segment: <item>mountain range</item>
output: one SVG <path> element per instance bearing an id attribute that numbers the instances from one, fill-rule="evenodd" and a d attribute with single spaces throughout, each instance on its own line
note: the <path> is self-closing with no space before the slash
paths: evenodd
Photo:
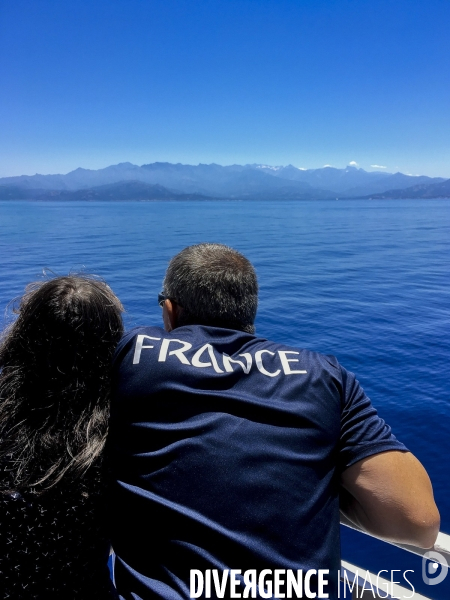
<path id="1" fill-rule="evenodd" d="M 450 198 L 450 179 L 442 182 L 427 185 L 425 184 L 420 184 L 409 187 L 405 189 L 398 189 L 388 190 L 382 193 L 369 195 L 370 199 L 420 199 L 443 198 Z"/>
<path id="2" fill-rule="evenodd" d="M 318 169 L 300 169 L 291 165 L 276 167 L 258 164 L 222 166 L 215 164 L 184 165 L 158 162 L 139 166 L 126 162 L 96 170 L 79 168 L 66 174 L 22 176 L 0 178 L 0 199 L 83 200 L 156 200 L 223 199 L 274 200 L 286 199 L 301 200 L 314 200 L 337 198 L 446 197 L 450 197 L 450 180 L 377 171 L 371 172 L 352 166 L 340 169 L 329 166 Z"/>

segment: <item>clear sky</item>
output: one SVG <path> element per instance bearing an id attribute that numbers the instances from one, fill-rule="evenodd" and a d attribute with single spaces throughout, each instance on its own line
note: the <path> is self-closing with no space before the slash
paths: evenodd
<path id="1" fill-rule="evenodd" d="M 0 176 L 41 173 L 64 173 L 80 166 L 95 169 L 126 161 L 141 164 L 157 161 L 232 164 L 259 163 L 314 168 L 329 164 L 340 168 L 353 161 L 368 170 L 385 166 L 387 171 L 450 177 L 450 0 L 0 0 Z"/>

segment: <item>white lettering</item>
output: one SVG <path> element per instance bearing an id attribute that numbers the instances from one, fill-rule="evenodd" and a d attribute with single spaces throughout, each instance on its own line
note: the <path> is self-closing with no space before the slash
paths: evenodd
<path id="1" fill-rule="evenodd" d="M 251 589 L 251 597 L 256 599 L 257 589 L 257 585 L 256 578 L 257 574 L 256 570 L 245 570 L 244 573 L 244 578 L 245 586 L 243 594 L 244 599 L 249 597 L 249 592 Z"/>
<path id="2" fill-rule="evenodd" d="M 196 569 L 190 569 L 190 598 L 196 598 L 200 597 L 203 591 L 203 575 L 201 571 Z"/>
<path id="3" fill-rule="evenodd" d="M 236 586 L 240 584 L 240 580 L 236 578 L 236 575 L 240 574 L 242 570 L 231 569 L 230 572 L 230 597 L 233 598 L 241 598 L 241 593 L 237 592 L 236 590 Z"/>
<path id="4" fill-rule="evenodd" d="M 213 348 L 210 344 L 206 344 L 200 348 L 194 355 L 192 359 L 192 364 L 194 367 L 201 368 L 212 366 L 217 373 L 223 373 L 223 370 L 221 370 L 217 362 L 217 360 L 214 354 Z M 201 362 L 200 359 L 201 356 L 206 350 L 212 362 Z"/>
<path id="5" fill-rule="evenodd" d="M 306 597 L 311 598 L 315 598 L 317 594 L 316 593 L 311 591 L 310 586 L 310 580 L 312 575 L 317 573 L 316 569 L 311 569 L 306 571 L 304 581 L 304 588 L 306 596 Z"/>
<path id="6" fill-rule="evenodd" d="M 205 572 L 205 598 L 211 598 L 211 571 L 212 570 L 208 569 Z"/>
<path id="7" fill-rule="evenodd" d="M 274 572 L 274 596 L 277 598 L 285 598 L 285 594 L 280 591 L 280 586 L 284 584 L 284 579 L 281 577 L 285 574 L 285 570 L 275 569 Z"/>
<path id="8" fill-rule="evenodd" d="M 295 374 L 305 374 L 308 372 L 305 370 L 292 370 L 289 363 L 294 362 L 299 362 L 299 360 L 292 358 L 288 359 L 287 356 L 289 354 L 294 354 L 298 355 L 301 353 L 294 351 L 278 351 L 283 369 L 283 370 L 286 375 Z"/>
<path id="9" fill-rule="evenodd" d="M 270 377 L 274 377 L 280 374 L 281 370 L 279 368 L 278 370 L 274 372 L 270 372 L 265 369 L 262 363 L 262 354 L 265 353 L 272 355 L 276 354 L 268 350 L 260 350 L 255 353 L 255 359 L 256 365 L 259 371 L 263 374 Z"/>
<path id="10" fill-rule="evenodd" d="M 169 356 L 174 355 L 179 359 L 181 363 L 185 364 L 190 365 L 189 360 L 185 357 L 184 353 L 188 350 L 192 348 L 192 344 L 178 339 L 170 339 L 164 338 L 162 342 L 158 359 L 158 362 L 165 362 L 168 354 Z M 168 352 L 169 345 L 174 342 L 182 345 L 182 347 L 174 349 Z"/>
<path id="11" fill-rule="evenodd" d="M 231 363 L 238 364 L 243 370 L 245 374 L 248 374 L 250 371 L 252 363 L 252 358 L 249 353 L 239 354 L 246 359 L 246 366 L 243 362 L 236 359 L 233 359 L 225 353 L 223 355 L 223 364 L 226 372 L 233 372 L 233 368 Z"/>
<path id="12" fill-rule="evenodd" d="M 136 339 L 136 343 L 134 355 L 133 360 L 133 364 L 139 364 L 142 349 L 150 349 L 155 347 L 152 345 L 144 345 L 144 338 L 151 340 L 159 341 L 162 338 L 157 338 L 145 335 L 138 335 Z"/>
<path id="13" fill-rule="evenodd" d="M 303 597 L 302 587 L 303 589 L 302 578 L 302 570 L 297 570 L 297 579 L 295 579 L 293 570 L 287 570 L 287 579 L 286 583 L 287 587 L 286 590 L 286 594 L 287 598 L 293 597 L 292 589 L 293 587 L 295 591 L 295 595 L 298 599 Z"/>
<path id="14" fill-rule="evenodd" d="M 412 570 L 406 570 L 403 574 L 404 579 L 407 581 L 410 586 L 412 590 L 412 594 L 409 596 L 404 596 L 405 599 L 408 599 L 413 597 L 415 593 L 415 589 L 412 583 L 407 579 L 406 574 L 408 572 L 415 572 Z"/>
<path id="15" fill-rule="evenodd" d="M 371 579 L 371 575 L 369 571 L 366 571 L 366 574 L 361 591 L 362 596 L 365 596 L 364 591 L 365 591 L 370 589 L 374 598 L 376 598 L 375 593 Z M 366 587 L 366 583 L 368 583 L 369 581 L 370 587 Z"/>
<path id="16" fill-rule="evenodd" d="M 330 594 L 326 593 L 325 593 L 323 589 L 324 585 L 328 585 L 328 579 L 324 579 L 324 575 L 329 574 L 329 570 L 319 569 L 318 574 L 318 598 L 328 598 Z"/>
<path id="17" fill-rule="evenodd" d="M 376 581 L 376 585 L 377 591 L 379 598 L 387 598 L 389 594 L 389 586 L 387 582 L 382 582 L 382 585 L 386 585 L 386 590 L 385 588 L 386 595 L 384 596 L 381 595 L 380 592 L 381 591 L 379 579 L 380 579 L 380 574 L 384 572 L 388 573 L 388 571 L 386 570 L 382 570 L 378 572 Z"/>
<path id="18" fill-rule="evenodd" d="M 394 591 L 393 584 L 395 583 L 399 583 L 401 582 L 394 581 L 393 577 L 394 577 L 393 573 L 397 571 L 400 572 L 402 571 L 398 570 L 391 570 L 391 592 L 390 594 L 391 598 L 400 598 L 395 596 L 394 595 Z"/>
<path id="19" fill-rule="evenodd" d="M 224 598 L 226 586 L 228 575 L 228 569 L 224 570 L 222 576 L 222 580 L 221 585 L 219 581 L 218 570 L 214 569 L 212 572 L 215 590 L 218 598 Z"/>
<path id="20" fill-rule="evenodd" d="M 346 598 L 347 586 L 348 586 L 351 595 L 350 597 L 354 596 L 353 595 L 353 590 L 356 584 L 356 595 L 358 588 L 357 584 L 358 576 L 358 571 L 357 569 L 355 573 L 351 573 L 354 577 L 351 586 L 348 578 L 347 571 L 348 570 L 344 569 L 344 575 L 343 579 L 344 589 L 344 598 Z"/>
<path id="21" fill-rule="evenodd" d="M 275 597 L 280 599 L 289 598 L 303 598 L 302 589 L 307 598 L 329 598 L 329 594 L 324 591 L 324 586 L 329 584 L 325 576 L 329 574 L 329 570 L 308 570 L 304 572 L 300 570 L 294 571 L 290 569 L 265 569 L 261 571 L 258 578 L 257 570 L 228 569 L 221 571 L 215 569 L 202 571 L 195 569 L 190 569 L 190 598 L 196 598 L 203 597 L 207 599 L 211 598 L 212 586 L 215 590 L 214 597 L 221 599 L 224 598 L 229 583 L 229 598 L 235 599 L 246 598 L 253 597 L 271 598 Z M 311 591 L 311 577 L 317 574 L 318 583 L 318 593 Z M 241 584 L 245 584 L 243 594 L 237 589 Z M 344 579 L 350 587 L 346 572 L 344 570 Z M 357 580 L 357 575 L 350 590 L 352 591 Z M 368 570 L 365 578 L 370 577 Z M 358 586 L 355 593 L 358 598 Z M 369 589 L 363 586 L 362 590 Z M 373 593 L 373 587 L 371 582 L 371 588 Z"/>
<path id="22" fill-rule="evenodd" d="M 260 574 L 258 583 L 259 585 L 259 594 L 264 598 L 272 598 L 272 583 L 270 580 L 266 582 L 265 579 L 266 575 L 271 576 L 271 569 L 263 569 Z"/>

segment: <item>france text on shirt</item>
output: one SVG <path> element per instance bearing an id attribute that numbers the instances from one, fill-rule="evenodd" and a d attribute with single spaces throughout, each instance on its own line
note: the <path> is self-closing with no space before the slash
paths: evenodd
<path id="1" fill-rule="evenodd" d="M 225 353 L 220 353 L 209 343 L 202 345 L 189 359 L 186 355 L 192 348 L 192 344 L 181 339 L 169 338 L 159 338 L 141 334 L 136 337 L 136 341 L 133 359 L 133 365 L 139 365 L 143 350 L 157 350 L 157 347 L 149 342 L 161 342 L 159 346 L 158 362 L 165 362 L 171 357 L 178 359 L 180 363 L 197 368 L 212 367 L 216 373 L 232 372 L 236 369 L 241 369 L 248 376 L 254 363 L 257 370 L 263 375 L 269 377 L 276 377 L 281 374 L 288 375 L 300 375 L 307 374 L 306 370 L 296 369 L 294 363 L 301 362 L 292 355 L 300 355 L 298 351 L 280 350 L 273 352 L 267 349 L 262 349 L 255 352 L 253 357 L 249 352 L 242 353 L 237 356 L 244 359 L 232 358 Z M 264 364 L 264 355 L 267 360 L 267 355 L 276 356 L 276 360 L 279 361 L 280 368 L 269 371 Z"/>

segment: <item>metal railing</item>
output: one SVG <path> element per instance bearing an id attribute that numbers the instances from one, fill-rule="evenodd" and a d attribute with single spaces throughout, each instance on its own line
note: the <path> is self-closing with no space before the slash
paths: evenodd
<path id="1" fill-rule="evenodd" d="M 433 548 L 425 549 L 410 545 L 393 543 L 373 535 L 361 529 L 341 514 L 341 524 L 371 537 L 375 538 L 404 550 L 422 557 L 431 551 L 436 553 L 433 557 L 433 561 L 440 564 L 446 569 L 450 564 L 450 535 L 439 532 L 436 542 Z M 342 560 L 341 581 L 344 581 L 344 576 L 353 586 L 352 598 L 374 598 L 373 593 L 369 590 L 363 591 L 364 582 L 359 576 L 359 572 L 366 572 L 368 571 Z M 380 598 L 394 598 L 420 600 L 431 600 L 415 591 L 412 595 L 412 590 L 404 588 L 397 584 L 392 587 L 393 594 L 389 595 L 386 591 L 388 588 L 381 588 Z M 391 583 L 381 578 L 377 579 L 385 586 Z M 347 596 L 341 595 L 342 598 L 346 597 L 350 597 L 347 592 Z"/>

